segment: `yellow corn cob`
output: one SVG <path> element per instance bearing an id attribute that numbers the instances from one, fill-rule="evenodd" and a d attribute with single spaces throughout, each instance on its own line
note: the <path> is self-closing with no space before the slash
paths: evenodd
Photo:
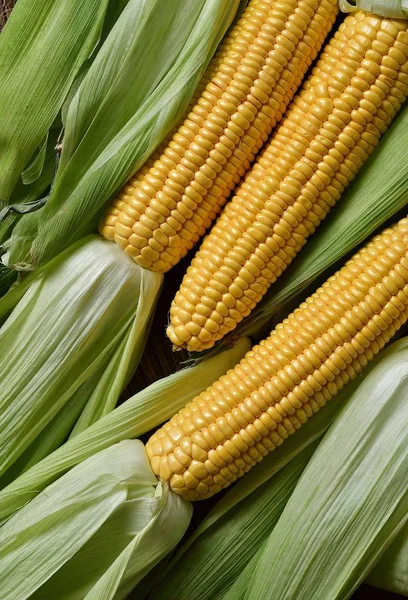
<path id="1" fill-rule="evenodd" d="M 100 227 L 101 234 L 117 243 L 141 265 L 152 270 L 166 272 L 180 260 L 202 236 L 222 207 L 231 191 L 249 167 L 255 156 L 286 109 L 308 68 L 320 49 L 326 36 L 333 24 L 338 10 L 336 0 L 251 0 L 243 15 L 224 42 L 205 75 L 200 90 L 205 89 L 182 125 L 162 153 L 128 183 L 114 201 Z"/>
<path id="2" fill-rule="evenodd" d="M 326 48 L 311 75 L 292 105 L 290 111 L 203 243 L 187 272 L 171 307 L 168 335 L 173 344 L 193 350 L 204 350 L 232 330 L 257 304 L 270 286 L 290 263 L 368 158 L 408 94 L 408 21 L 389 20 L 360 12 L 347 18 Z"/>
<path id="3" fill-rule="evenodd" d="M 173 491 L 190 500 L 209 497 L 240 477 L 299 428 L 310 417 L 322 407 L 375 356 L 408 319 L 408 219 L 404 219 L 375 238 L 275 329 L 268 338 L 248 352 L 239 364 L 191 402 L 150 438 L 146 449 L 153 469 L 158 477 L 169 482 Z"/>

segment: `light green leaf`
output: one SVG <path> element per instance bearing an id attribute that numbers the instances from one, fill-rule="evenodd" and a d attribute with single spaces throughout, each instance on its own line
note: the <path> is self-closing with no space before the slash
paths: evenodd
<path id="1" fill-rule="evenodd" d="M 340 9 L 346 13 L 361 10 L 389 18 L 408 19 L 408 0 L 339 0 Z"/>
<path id="2" fill-rule="evenodd" d="M 0 244 L 4 244 L 6 247 L 17 242 L 9 240 L 10 236 L 14 236 L 13 229 L 20 219 L 21 214 L 25 214 L 27 210 L 32 211 L 44 204 L 56 167 L 57 161 L 57 154 L 55 148 L 61 127 L 60 123 L 57 121 L 48 133 L 48 139 L 42 171 L 38 178 L 32 183 L 28 185 L 24 184 L 21 180 L 15 186 L 8 205 L 4 209 L 0 211 Z M 16 206 L 20 212 L 15 212 Z"/>
<path id="3" fill-rule="evenodd" d="M 249 600 L 265 600 L 273 589 L 273 600 L 313 600 L 320 598 L 335 600 L 349 598 L 404 525 L 408 515 L 408 489 L 406 483 L 408 459 L 408 352 L 406 340 L 402 344 L 394 346 L 366 377 L 333 423 L 305 470 L 270 537 L 256 568 L 244 599 Z"/>
<path id="4" fill-rule="evenodd" d="M 373 569 L 366 580 L 369 584 L 404 596 L 408 596 L 408 522 Z"/>
<path id="5" fill-rule="evenodd" d="M 150 323 L 150 318 L 160 291 L 163 276 L 140 268 L 118 248 L 95 235 L 71 248 L 0 300 L 0 318 L 12 310 L 0 329 L 0 369 L 2 373 L 2 385 L 0 391 L 0 474 L 5 473 L 67 403 L 80 403 L 83 407 L 84 397 L 90 403 L 78 427 L 78 431 L 113 408 L 141 356 Z M 73 422 L 63 426 L 73 428 Z"/>
<path id="6" fill-rule="evenodd" d="M 0 122 L 2 123 L 0 157 L 1 174 L 0 181 L 0 206 L 8 203 L 13 189 L 34 153 L 41 143 L 59 111 L 80 66 L 90 54 L 100 36 L 108 0 L 89 0 L 85 2 L 68 2 L 64 0 L 19 0 L 11 14 L 0 38 Z"/>
<path id="7" fill-rule="evenodd" d="M 117 442 L 142 435 L 170 418 L 190 400 L 199 394 L 241 359 L 250 348 L 250 341 L 243 337 L 235 346 L 216 357 L 202 362 L 196 366 L 187 368 L 154 383 L 125 402 L 113 411 L 76 436 L 18 478 L 0 492 L 0 519 L 6 518 L 30 499 L 34 497 L 50 483 L 69 469 L 85 459 Z"/>
<path id="8" fill-rule="evenodd" d="M 38 149 L 38 151 L 35 157 L 30 164 L 23 172 L 21 175 L 22 183 L 25 185 L 29 185 L 37 180 L 40 176 L 42 172 L 44 165 L 48 140 L 49 131 L 48 130 L 43 140 Z"/>
<path id="9" fill-rule="evenodd" d="M 150 468 L 143 444 L 137 441 L 127 440 L 99 453 L 80 464 L 47 488 L 44 492 L 24 507 L 0 529 L 0 596 L 5 600 L 39 599 L 81 600 L 91 591 L 90 597 L 103 598 L 103 594 L 95 596 L 93 590 L 102 589 L 109 579 L 111 593 L 118 590 L 118 597 L 123 597 L 122 590 L 131 588 L 161 557 L 172 549 L 186 531 L 191 515 L 191 506 L 158 483 Z M 127 564 L 123 563 L 123 555 L 128 555 Z M 108 578 L 116 570 L 116 578 Z M 119 571 L 118 562 L 123 567 Z"/>

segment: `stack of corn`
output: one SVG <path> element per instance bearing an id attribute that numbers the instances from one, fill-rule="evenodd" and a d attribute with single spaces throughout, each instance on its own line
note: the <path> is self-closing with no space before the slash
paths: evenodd
<path id="1" fill-rule="evenodd" d="M 0 530 L 0 597 L 11 598 L 79 597 L 88 600 L 122 598 L 182 536 L 192 511 L 187 501 L 208 498 L 237 480 L 281 446 L 364 369 L 408 320 L 408 219 L 403 219 L 374 238 L 233 367 L 190 402 L 149 438 L 145 452 L 140 443 L 123 441 L 92 456 L 102 445 L 95 429 L 100 433 L 102 420 L 80 434 L 90 445 L 83 457 L 71 458 L 84 450 L 75 438 L 57 453 L 27 471 L 0 494 L 0 503 L 31 481 L 30 495 L 37 480 L 45 491 L 23 507 Z M 174 344 L 196 350 L 209 348 L 247 315 L 298 252 L 368 158 L 408 94 L 408 23 L 358 12 L 348 17 L 331 39 L 287 115 L 228 204 L 194 260 L 172 307 L 169 334 Z M 164 273 L 179 261 L 204 233 L 284 111 L 337 15 L 335 0 L 252 0 L 209 68 L 196 104 L 168 144 L 118 195 L 100 227 L 104 236 L 113 241 L 141 267 Z M 395 430 L 394 450 L 387 464 L 389 489 L 384 501 L 371 502 L 373 477 L 367 476 L 363 494 L 353 496 L 353 514 L 375 505 L 379 526 L 364 542 L 364 554 L 373 562 L 404 522 L 407 494 L 400 481 L 406 454 L 407 409 L 394 394 L 370 415 L 369 426 L 352 427 L 351 411 L 338 421 L 341 440 L 353 439 L 350 462 L 360 447 L 363 457 L 381 455 L 386 435 L 372 442 L 382 417 L 388 434 Z M 261 599 L 265 593 L 267 545 L 257 567 L 254 590 L 245 591 L 245 598 Z M 95 569 L 73 580 L 82 556 L 90 560 L 108 531 L 113 541 L 95 561 Z M 347 562 L 336 585 L 336 594 L 351 589 L 360 581 Z M 292 522 L 306 485 L 301 482 L 283 515 Z M 331 470 L 321 449 L 310 473 Z M 290 565 L 306 546 L 300 546 L 286 559 L 286 578 L 293 572 Z M 336 436 L 334 432 L 325 444 L 335 454 Z M 298 578 L 291 587 L 291 598 L 297 598 Z M 16 318 L 12 312 L 4 331 L 12 328 Z M 284 597 L 285 579 L 281 580 L 278 597 Z M 312 577 L 308 589 L 321 591 Z M 73 469 L 54 482 L 53 479 L 74 465 Z M 175 526 L 173 537 L 166 537 L 167 530 Z M 29 526 L 39 539 L 26 535 Z M 278 523 L 275 536 L 286 528 Z M 304 504 L 314 506 L 313 494 Z M 319 517 L 311 510 L 310 523 Z M 115 423 L 115 413 L 104 418 Z M 389 413 L 398 408 L 398 419 Z M 350 543 L 358 543 L 351 532 Z M 279 562 L 272 573 L 279 574 Z"/>
<path id="2" fill-rule="evenodd" d="M 330 41 L 283 122 L 261 154 L 197 253 L 172 304 L 168 334 L 175 346 L 195 350 L 208 349 L 251 312 L 270 286 L 290 263 L 372 153 L 408 94 L 408 33 L 405 21 L 389 20 L 360 12 L 348 17 Z M 114 202 L 100 228 L 102 234 L 115 241 L 142 266 L 164 272 L 180 260 L 199 238 L 223 204 L 228 191 L 244 172 L 262 142 L 259 129 L 270 128 L 282 113 L 280 78 L 287 82 L 287 60 L 280 66 L 272 33 L 293 43 L 293 25 L 305 29 L 299 19 L 304 4 L 271 2 L 270 15 L 264 14 L 271 44 L 260 53 L 256 38 L 233 75 L 229 64 L 229 77 L 214 75 L 200 99 L 160 157 L 150 168 L 131 181 Z M 273 118 L 261 126 L 262 102 L 276 107 Z M 259 21 L 263 13 L 254 11 L 251 24 L 262 40 L 265 33 Z M 321 2 L 315 18 L 330 17 L 328 4 Z M 258 78 L 260 59 L 255 60 L 256 50 L 266 63 Z M 257 81 L 264 94 L 256 96 Z M 222 62 L 218 69 L 223 75 L 226 70 Z M 283 18 L 285 11 L 288 19 L 286 29 Z"/>

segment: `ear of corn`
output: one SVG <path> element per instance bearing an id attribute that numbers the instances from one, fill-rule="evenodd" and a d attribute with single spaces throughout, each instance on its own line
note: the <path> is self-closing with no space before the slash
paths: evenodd
<path id="1" fill-rule="evenodd" d="M 283 2 L 274 0 L 251 0 L 241 18 L 224 41 L 203 78 L 205 88 L 197 102 L 164 151 L 147 172 L 143 171 L 128 183 L 114 201 L 100 227 L 100 232 L 109 239 L 113 239 L 142 266 L 161 272 L 167 271 L 181 259 L 201 237 L 223 205 L 230 192 L 245 172 L 273 128 L 280 119 L 333 24 L 338 10 L 336 0 L 312 0 Z"/>
<path id="2" fill-rule="evenodd" d="M 406 149 L 408 145 L 408 107 L 406 103 L 372 156 L 326 220 L 322 224 L 288 269 L 268 291 L 263 299 L 250 315 L 237 328 L 231 335 L 251 335 L 263 337 L 265 330 L 269 330 L 271 321 L 276 314 L 287 303 L 304 291 L 317 277 L 365 240 L 383 224 L 408 204 L 408 173 L 406 167 Z"/>
<path id="3" fill-rule="evenodd" d="M 125 597 L 132 587 L 165 555 L 174 547 L 184 534 L 191 516 L 191 506 L 169 491 L 168 487 L 159 483 L 151 471 L 141 441 L 127 440 L 96 454 L 73 469 L 54 483 L 1 527 L 0 570 L 0 587 L 2 600 L 21 598 L 71 600 L 76 597 L 91 600 L 111 600 Z"/>
<path id="4" fill-rule="evenodd" d="M 295 485 L 303 469 L 299 467 L 309 461 L 317 442 L 319 443 L 328 427 L 335 427 L 338 416 L 345 404 L 359 402 L 355 397 L 357 389 L 368 385 L 367 378 L 374 376 L 379 386 L 382 375 L 376 374 L 382 363 L 396 357 L 395 361 L 402 365 L 408 350 L 408 338 L 404 338 L 380 353 L 364 371 L 361 377 L 347 384 L 333 401 L 311 419 L 291 438 L 252 469 L 220 500 L 176 553 L 163 572 L 163 567 L 157 574 L 158 580 L 151 595 L 151 600 L 169 600 L 175 598 L 179 600 L 242 600 L 245 594 L 268 537 L 271 533 L 293 489 L 288 481 L 297 472 Z M 389 588 L 398 580 L 392 577 L 390 567 L 382 569 L 383 558 L 374 569 L 373 574 L 383 572 L 383 585 Z M 401 386 L 405 385 L 403 375 L 397 376 Z M 398 556 L 396 547 L 392 556 Z M 397 546 L 398 537 L 392 546 Z M 400 567 L 397 571 L 402 575 Z"/>
<path id="5" fill-rule="evenodd" d="M 169 482 L 173 490 L 191 500 L 209 497 L 240 477 L 295 431 L 362 370 L 365 365 L 379 352 L 408 319 L 408 219 L 403 219 L 396 225 L 376 237 L 275 329 L 268 338 L 253 348 L 237 366 L 190 403 L 152 436 L 147 445 L 147 451 L 154 471 L 158 477 Z"/>
<path id="6" fill-rule="evenodd" d="M 143 435 L 168 419 L 192 397 L 206 389 L 212 382 L 237 363 L 251 347 L 248 339 L 242 338 L 236 345 L 217 356 L 203 361 L 199 364 L 182 370 L 153 384 L 126 401 L 117 408 L 71 439 L 40 462 L 21 475 L 0 492 L 0 520 L 4 520 L 42 491 L 48 485 L 68 470 L 86 459 L 118 442 Z"/>
<path id="7" fill-rule="evenodd" d="M 187 272 L 171 307 L 168 335 L 175 346 L 196 350 L 208 349 L 247 316 L 290 263 L 333 206 L 372 152 L 408 94 L 408 22 L 385 19 L 360 12 L 348 17 L 329 43 L 286 117 L 203 243 Z"/>
<path id="8" fill-rule="evenodd" d="M 307 466 L 270 537 L 255 570 L 244 600 L 263 600 L 272 588 L 274 600 L 286 600 L 324 598 L 349 598 L 402 528 L 407 519 L 408 505 L 408 492 L 406 481 L 408 458 L 407 351 L 406 344 L 404 350 L 391 353 L 375 367 L 337 417 Z"/>
<path id="9" fill-rule="evenodd" d="M 13 290 L 0 301 L 0 320 L 5 319 L 0 331 L 0 369 L 2 376 L 0 395 L 0 475 L 11 469 L 12 477 L 16 475 L 15 468 L 23 468 L 21 461 L 15 466 L 16 460 L 26 451 L 25 457 L 30 465 L 34 455 L 39 459 L 53 447 L 57 438 L 61 443 L 68 435 L 80 413 L 84 410 L 76 429 L 81 430 L 107 412 L 113 409 L 123 389 L 140 360 L 155 304 L 161 289 L 162 276 L 140 269 L 116 247 L 94 236 L 74 246 Z M 59 426 L 48 434 L 47 425 Z M 66 417 L 57 417 L 61 410 Z"/>
<path id="10" fill-rule="evenodd" d="M 56 174 L 51 194 L 45 206 L 40 211 L 40 222 L 28 219 L 32 229 L 23 231 L 30 249 L 27 256 L 27 244 L 21 245 L 20 227 L 24 228 L 24 216 L 18 223 L 16 241 L 10 248 L 10 264 L 27 263 L 35 267 L 48 261 L 80 238 L 95 231 L 105 204 L 122 183 L 127 180 L 134 170 L 140 167 L 181 117 L 203 72 L 235 14 L 239 0 L 200 0 L 187 3 L 183 0 L 166 1 L 162 0 L 129 0 L 97 55 L 68 106 L 60 166 Z"/>
<path id="11" fill-rule="evenodd" d="M 0 155 L 1 168 L 0 185 L 0 209 L 9 202 L 10 196 L 22 173 L 43 141 L 57 114 L 81 66 L 91 53 L 101 33 L 108 0 L 93 0 L 83 3 L 71 3 L 64 0 L 20 0 L 9 19 L 0 39 L 0 121 L 2 125 Z"/>

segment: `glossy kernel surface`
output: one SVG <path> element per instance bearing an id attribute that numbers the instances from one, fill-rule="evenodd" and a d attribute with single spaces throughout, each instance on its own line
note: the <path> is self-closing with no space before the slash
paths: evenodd
<path id="1" fill-rule="evenodd" d="M 274 330 L 269 337 L 253 348 L 237 365 L 191 402 L 152 436 L 146 446 L 153 471 L 159 478 L 168 481 L 173 491 L 192 501 L 210 497 L 243 475 L 266 455 L 280 445 L 322 407 L 376 355 L 408 319 L 408 219 L 404 219 L 372 240 Z"/>
<path id="2" fill-rule="evenodd" d="M 195 255 L 171 306 L 168 336 L 175 346 L 197 351 L 207 349 L 229 332 L 250 313 L 269 288 L 289 265 L 370 156 L 408 95 L 408 21 L 391 20 L 359 12 L 347 17 L 324 50 L 315 68 L 292 104 L 287 115 L 241 184 Z"/>
<path id="3" fill-rule="evenodd" d="M 338 11 L 336 0 L 251 0 L 241 18 L 224 40 L 206 72 L 184 122 L 148 162 L 123 188 L 108 210 L 100 226 L 100 232 L 108 239 L 113 240 L 140 265 L 155 271 L 166 272 L 182 258 L 204 234 L 222 208 L 231 192 L 248 169 L 275 125 L 280 120 L 333 24 Z"/>

